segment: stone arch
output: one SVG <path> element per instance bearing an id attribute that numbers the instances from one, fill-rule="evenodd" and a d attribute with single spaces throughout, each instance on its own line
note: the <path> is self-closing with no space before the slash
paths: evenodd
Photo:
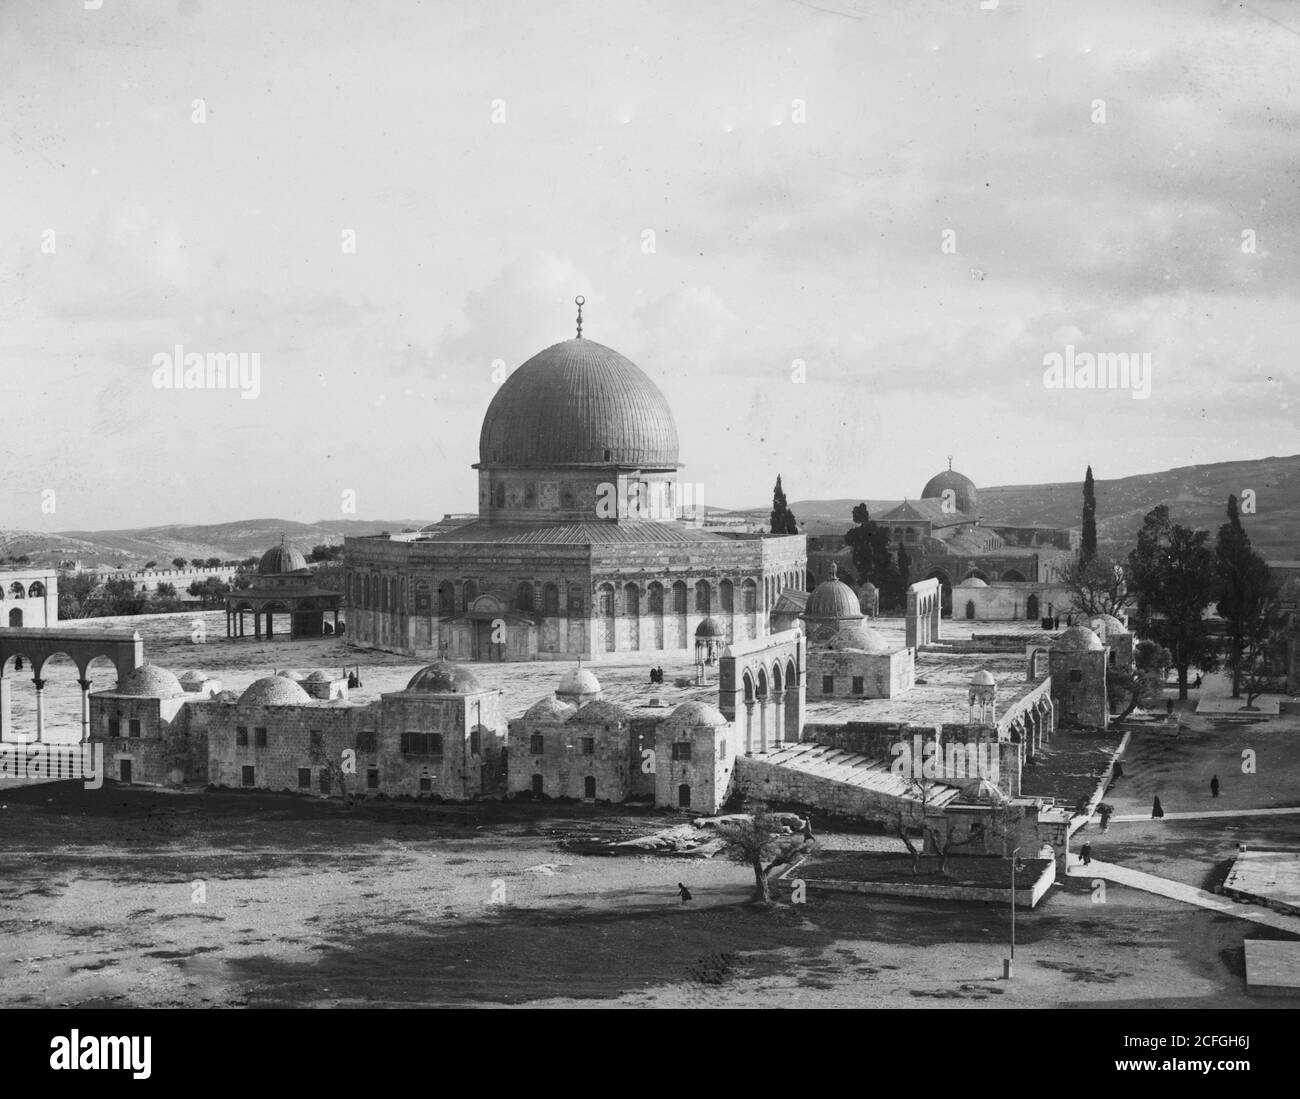
<path id="1" fill-rule="evenodd" d="M 13 608 L 9 610 L 8 619 L 8 624 L 10 628 L 21 628 L 23 625 L 23 612 L 21 608 Z"/>
<path id="2" fill-rule="evenodd" d="M 976 609 L 974 601 L 968 600 L 965 605 L 964 615 L 967 620 L 974 620 L 976 616 Z"/>
<path id="3" fill-rule="evenodd" d="M 1026 582 L 1026 578 L 1021 571 L 1013 568 L 1004 570 L 1001 576 L 1001 582 Z"/>
<path id="4" fill-rule="evenodd" d="M 601 584 L 597 590 L 597 601 L 598 620 L 603 636 L 603 651 L 612 652 L 616 650 L 615 592 L 612 583 L 606 582 Z"/>
<path id="5" fill-rule="evenodd" d="M 726 615 L 731 615 L 734 611 L 734 589 L 732 581 L 724 577 L 719 584 L 719 611 Z"/>
<path id="6" fill-rule="evenodd" d="M 522 581 L 516 585 L 515 596 L 515 608 L 522 613 L 531 613 L 534 609 L 534 588 L 532 582 Z"/>
<path id="7" fill-rule="evenodd" d="M 471 605 L 478 595 L 478 583 L 474 580 L 465 580 L 462 587 L 462 612 L 468 612 Z"/>
<path id="8" fill-rule="evenodd" d="M 45 587 L 41 582 L 35 581 L 30 586 L 27 593 L 30 598 L 42 598 L 45 594 Z"/>
<path id="9" fill-rule="evenodd" d="M 712 598 L 712 591 L 711 586 L 707 580 L 701 579 L 695 583 L 695 613 L 708 616 L 711 612 Z"/>
<path id="10" fill-rule="evenodd" d="M 1040 603 L 1037 593 L 1032 593 L 1027 597 L 1026 608 L 1026 618 L 1032 620 L 1040 618 Z"/>
<path id="11" fill-rule="evenodd" d="M 25 590 L 23 584 L 18 581 L 11 583 L 10 590 L 11 597 L 17 600 L 21 600 L 25 598 Z"/>

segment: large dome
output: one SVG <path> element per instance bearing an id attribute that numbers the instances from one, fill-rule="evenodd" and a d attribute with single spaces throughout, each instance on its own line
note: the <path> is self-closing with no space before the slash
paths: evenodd
<path id="1" fill-rule="evenodd" d="M 977 515 L 978 494 L 975 484 L 967 477 L 949 468 L 933 477 L 927 483 L 922 492 L 922 499 L 943 498 L 946 490 L 952 490 L 954 505 L 959 512 L 970 515 Z"/>
<path id="2" fill-rule="evenodd" d="M 678 467 L 678 437 L 672 413 L 661 391 L 641 369 L 617 352 L 591 340 L 579 338 L 560 342 L 538 353 L 511 374 L 496 393 L 485 414 L 480 437 L 480 466 L 517 466 L 624 465 L 646 469 Z"/>
<path id="3" fill-rule="evenodd" d="M 859 598 L 852 588 L 835 578 L 831 578 L 818 585 L 810 595 L 803 615 L 804 619 L 848 619 L 857 620 L 863 617 Z"/>
<path id="4" fill-rule="evenodd" d="M 297 548 L 284 541 L 278 545 L 274 546 L 265 552 L 260 559 L 257 569 L 258 575 L 270 575 L 288 573 L 306 569 L 308 567 L 305 557 Z"/>

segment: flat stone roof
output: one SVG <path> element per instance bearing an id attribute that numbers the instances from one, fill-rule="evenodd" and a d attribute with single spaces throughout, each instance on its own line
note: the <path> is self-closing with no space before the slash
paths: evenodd
<path id="1" fill-rule="evenodd" d="M 1300 994 L 1300 941 L 1287 941 L 1248 939 L 1244 940 L 1247 988 L 1251 991 L 1287 994 Z"/>
<path id="2" fill-rule="evenodd" d="M 1300 914 L 1300 849 L 1289 850 L 1272 848 L 1251 849 L 1248 845 L 1247 850 L 1238 854 L 1223 885 L 1224 894 L 1263 903 L 1276 909 Z"/>

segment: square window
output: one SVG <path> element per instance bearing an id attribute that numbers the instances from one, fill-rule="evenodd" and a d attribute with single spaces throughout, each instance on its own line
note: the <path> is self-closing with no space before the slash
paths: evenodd
<path id="1" fill-rule="evenodd" d="M 376 734 L 376 730 L 362 730 L 357 732 L 356 741 L 356 751 L 366 753 L 373 753 L 375 750 Z"/>
<path id="2" fill-rule="evenodd" d="M 595 749 L 595 737 L 582 737 L 582 753 L 585 755 L 594 755 Z"/>
<path id="3" fill-rule="evenodd" d="M 313 751 L 318 751 L 322 749 L 323 745 L 323 733 L 319 730 L 312 730 L 309 735 L 310 739 L 310 746 Z"/>
<path id="4" fill-rule="evenodd" d="M 369 768 L 367 772 L 367 788 L 372 789 L 378 789 L 379 785 L 379 772 L 377 768 Z"/>
<path id="5" fill-rule="evenodd" d="M 692 757 L 692 746 L 691 742 L 674 742 L 672 745 L 672 751 L 671 758 L 675 761 L 690 761 Z"/>
<path id="6" fill-rule="evenodd" d="M 141 723 L 140 719 L 129 719 L 129 736 L 132 738 L 140 738 L 142 734 Z"/>
<path id="7" fill-rule="evenodd" d="M 242 766 L 242 785 L 246 787 L 250 787 L 254 785 L 255 781 L 255 768 L 252 766 Z"/>
<path id="8" fill-rule="evenodd" d="M 298 786 L 301 788 L 309 788 L 311 784 L 311 768 L 298 768 Z"/>
<path id="9" fill-rule="evenodd" d="M 1077 683 L 1082 681 L 1082 671 L 1078 669 L 1074 669 L 1069 671 L 1069 681 L 1073 683 Z"/>
<path id="10" fill-rule="evenodd" d="M 268 742 L 267 737 L 267 727 L 255 727 L 255 747 L 266 747 Z"/>
<path id="11" fill-rule="evenodd" d="M 426 776 L 422 776 L 419 780 L 419 790 L 423 793 L 432 791 L 432 781 L 430 777 Z"/>
<path id="12" fill-rule="evenodd" d="M 822 693 L 827 694 L 833 693 L 834 689 L 834 680 L 833 676 L 827 675 L 822 675 Z"/>
<path id="13" fill-rule="evenodd" d="M 864 693 L 864 677 L 860 676 L 854 676 L 852 679 L 852 692 L 855 694 L 860 695 Z"/>
<path id="14" fill-rule="evenodd" d="M 539 755 L 543 753 L 544 739 L 541 734 L 532 734 L 530 737 L 530 752 L 535 755 Z"/>
<path id="15" fill-rule="evenodd" d="M 425 742 L 424 750 L 426 754 L 437 755 L 441 755 L 443 751 L 443 739 L 442 734 L 431 733 L 424 736 Z"/>
<path id="16" fill-rule="evenodd" d="M 121 719 L 115 716 L 108 719 L 108 735 L 111 737 L 120 737 L 121 733 Z"/>
<path id="17" fill-rule="evenodd" d="M 248 746 L 249 740 L 247 727 L 241 726 L 236 726 L 236 746 Z"/>

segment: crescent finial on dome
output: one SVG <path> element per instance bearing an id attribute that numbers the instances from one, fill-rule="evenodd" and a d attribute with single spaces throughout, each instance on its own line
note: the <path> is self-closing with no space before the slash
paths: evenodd
<path id="1" fill-rule="evenodd" d="M 578 295 L 574 300 L 578 308 L 577 319 L 577 338 L 582 340 L 582 308 L 585 303 L 585 299 L 582 295 Z"/>

